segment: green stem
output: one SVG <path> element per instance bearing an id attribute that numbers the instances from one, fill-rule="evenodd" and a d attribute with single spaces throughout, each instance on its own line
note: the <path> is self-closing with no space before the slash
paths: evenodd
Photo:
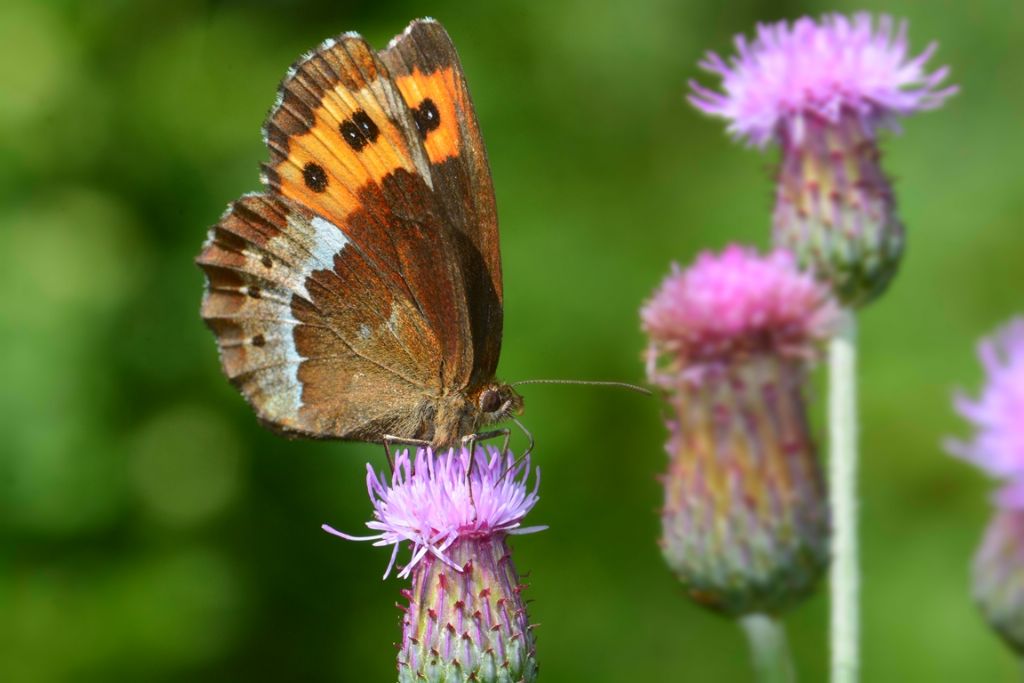
<path id="1" fill-rule="evenodd" d="M 859 582 L 857 528 L 857 436 L 856 318 L 853 310 L 844 309 L 839 331 L 829 344 L 829 438 L 830 442 L 829 485 L 832 519 L 831 602 L 831 683 L 857 683 L 859 672 Z"/>
<path id="2" fill-rule="evenodd" d="M 748 639 L 758 683 L 794 683 L 796 679 L 789 651 L 784 627 L 776 618 L 761 614 L 751 614 L 741 618 L 740 623 Z"/>

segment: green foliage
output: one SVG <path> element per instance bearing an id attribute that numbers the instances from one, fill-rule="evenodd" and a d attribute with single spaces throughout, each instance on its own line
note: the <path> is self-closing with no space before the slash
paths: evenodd
<path id="1" fill-rule="evenodd" d="M 683 88 L 704 49 L 727 49 L 732 33 L 750 30 L 755 21 L 867 6 L 910 18 L 915 50 L 934 38 L 963 91 L 945 109 L 907 121 L 906 134 L 883 141 L 908 233 L 908 254 L 890 290 L 862 319 L 864 622 L 865 681 L 1016 680 L 1014 661 L 979 619 L 967 593 L 968 564 L 987 517 L 986 484 L 966 466 L 940 453 L 940 438 L 961 428 L 949 408 L 950 389 L 978 381 L 974 338 L 1021 309 L 1024 195 L 1021 191 L 1024 13 L 998 0 L 977 3 L 861 2 L 718 3 L 653 0 L 610 7 L 578 0 L 553 3 L 126 2 L 6 1 L 0 10 L 0 432 L 0 681 L 123 680 L 390 680 L 394 675 L 399 580 L 380 581 L 387 552 L 338 541 L 318 529 L 323 521 L 355 533 L 370 513 L 363 482 L 365 461 L 385 465 L 375 446 L 285 441 L 265 432 L 218 371 L 214 341 L 197 316 L 203 278 L 190 260 L 228 201 L 257 186 L 261 122 L 288 63 L 330 34 L 357 29 L 380 47 L 412 17 L 430 14 L 444 21 L 462 54 L 492 163 L 502 223 L 507 305 L 503 379 L 559 377 L 642 380 L 637 308 L 675 261 L 737 239 L 767 246 L 772 196 L 766 158 L 729 143 L 719 122 L 704 119 L 683 102 Z M 531 519 L 551 530 L 516 541 L 518 568 L 529 572 L 543 681 L 744 681 L 751 674 L 740 629 L 691 605 L 659 556 L 656 473 L 666 466 L 657 401 L 601 388 L 531 386 L 524 419 L 536 436 L 545 488 Z M 803 681 L 825 680 L 827 604 L 821 595 L 790 616 L 791 640 Z"/>

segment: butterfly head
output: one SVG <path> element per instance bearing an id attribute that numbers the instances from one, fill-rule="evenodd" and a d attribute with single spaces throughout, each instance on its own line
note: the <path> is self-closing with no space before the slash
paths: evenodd
<path id="1" fill-rule="evenodd" d="M 523 414 L 523 399 L 509 384 L 499 383 L 493 383 L 484 386 L 479 392 L 476 398 L 478 413 L 478 425 L 486 425 L 504 421 L 511 417 Z"/>

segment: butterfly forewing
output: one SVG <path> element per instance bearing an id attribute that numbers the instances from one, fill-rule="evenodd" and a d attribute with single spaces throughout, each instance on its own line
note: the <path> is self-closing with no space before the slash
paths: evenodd
<path id="1" fill-rule="evenodd" d="M 450 224 L 456 231 L 468 299 L 474 360 L 472 386 L 493 378 L 499 356 L 503 321 L 502 303 L 503 299 L 499 238 L 494 193 L 485 150 L 472 103 L 455 47 L 442 25 L 432 19 L 414 22 L 380 54 L 413 116 L 414 134 L 422 139 L 429 160 L 432 183 Z"/>
<path id="2" fill-rule="evenodd" d="M 292 68 L 282 86 L 281 104 L 271 112 L 266 128 L 272 158 L 266 175 L 272 187 L 340 226 L 422 311 L 441 347 L 439 369 L 445 387 L 463 387 L 473 365 L 469 315 L 457 235 L 432 184 L 423 141 L 411 132 L 416 128 L 411 113 L 383 63 L 360 36 L 347 34 L 326 43 Z"/>

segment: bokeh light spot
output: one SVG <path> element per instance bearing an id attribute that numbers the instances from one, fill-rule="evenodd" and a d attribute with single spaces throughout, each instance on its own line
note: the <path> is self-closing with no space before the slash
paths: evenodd
<path id="1" fill-rule="evenodd" d="M 137 492 L 146 506 L 161 522 L 176 526 L 192 525 L 205 521 L 224 509 L 238 492 L 240 481 L 241 445 L 232 427 L 216 414 L 199 406 L 185 405 L 172 408 L 155 416 L 141 427 L 131 447 L 133 478 Z"/>

